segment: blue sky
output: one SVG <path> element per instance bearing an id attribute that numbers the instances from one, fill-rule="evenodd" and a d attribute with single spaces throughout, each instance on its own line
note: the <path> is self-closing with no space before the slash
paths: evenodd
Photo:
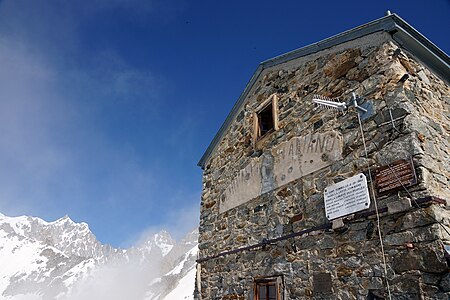
<path id="1" fill-rule="evenodd" d="M 312 43 L 383 16 L 387 8 L 398 14 L 446 52 L 450 53 L 449 25 L 450 1 L 227 1 L 145 0 L 36 1 L 0 0 L 0 212 L 9 215 L 32 215 L 51 221 L 67 214 L 77 222 L 86 221 L 101 242 L 123 247 L 131 245 L 144 233 L 166 228 L 178 237 L 197 225 L 201 188 L 201 170 L 196 164 L 260 62 L 272 57 Z"/>

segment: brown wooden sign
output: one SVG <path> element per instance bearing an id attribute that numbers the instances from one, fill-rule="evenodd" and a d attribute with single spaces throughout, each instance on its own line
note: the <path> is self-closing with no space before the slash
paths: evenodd
<path id="1" fill-rule="evenodd" d="M 408 187 L 417 184 L 417 178 L 413 164 L 412 160 L 401 159 L 393 162 L 386 166 L 379 167 L 375 172 L 375 179 L 376 189 L 378 194 L 384 194 L 393 191 L 398 190 L 404 187 Z"/>

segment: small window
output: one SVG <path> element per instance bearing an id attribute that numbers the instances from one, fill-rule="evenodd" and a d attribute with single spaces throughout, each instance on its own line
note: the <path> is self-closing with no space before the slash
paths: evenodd
<path id="1" fill-rule="evenodd" d="M 258 113 L 258 118 L 259 130 L 260 136 L 262 136 L 274 129 L 273 113 L 272 102 L 270 102 L 269 105 L 262 110 Z"/>
<path id="2" fill-rule="evenodd" d="M 282 280 L 280 276 L 275 277 L 265 278 L 260 278 L 255 280 L 255 300 L 282 300 Z"/>
<path id="3" fill-rule="evenodd" d="M 254 138 L 255 142 L 267 134 L 275 130 L 278 130 L 278 105 L 277 98 L 275 94 L 273 94 L 257 108 L 254 114 Z"/>
<path id="4" fill-rule="evenodd" d="M 257 283 L 257 293 L 258 295 L 257 300 L 278 300 L 277 295 L 276 287 L 276 283 L 274 282 L 271 282 L 267 283 Z"/>

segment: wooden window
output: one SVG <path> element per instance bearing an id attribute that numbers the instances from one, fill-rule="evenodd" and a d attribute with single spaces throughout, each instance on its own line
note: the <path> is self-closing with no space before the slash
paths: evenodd
<path id="1" fill-rule="evenodd" d="M 276 94 L 273 94 L 256 109 L 253 117 L 254 119 L 254 140 L 255 142 L 265 136 L 269 133 L 278 130 L 278 103 Z"/>
<path id="2" fill-rule="evenodd" d="M 280 275 L 275 277 L 261 278 L 255 280 L 254 289 L 255 300 L 282 300 L 282 294 L 283 296 L 282 287 L 282 279 Z"/>

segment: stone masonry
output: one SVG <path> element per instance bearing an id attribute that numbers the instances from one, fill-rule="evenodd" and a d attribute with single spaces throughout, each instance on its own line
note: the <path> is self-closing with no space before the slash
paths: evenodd
<path id="1" fill-rule="evenodd" d="M 276 276 L 282 280 L 280 299 L 389 299 L 389 293 L 393 299 L 450 299 L 450 264 L 444 247 L 450 244 L 450 88 L 447 82 L 437 75 L 411 53 L 404 49 L 385 32 L 377 32 L 327 48 L 315 53 L 271 66 L 263 70 L 245 98 L 245 103 L 232 121 L 204 166 L 201 206 L 198 271 L 199 299 L 255 299 L 255 279 Z M 366 174 L 372 203 L 368 209 L 331 221 L 326 218 L 324 204 L 324 188 L 360 173 Z M 375 183 L 371 181 L 377 169 L 400 159 L 412 160 L 418 183 L 382 194 L 371 193 Z M 367 151 L 367 160 L 356 108 L 351 107 L 344 113 L 317 107 L 312 100 L 315 94 L 348 102 L 353 92 L 361 97 L 361 104 L 371 105 L 373 113 L 361 122 Z M 274 94 L 277 98 L 278 128 L 259 139 L 254 138 L 255 109 Z M 302 148 L 292 160 L 283 162 L 296 140 Z M 296 175 L 289 163 L 300 165 Z M 380 239 L 380 233 L 384 248 L 385 266 Z M 331 279 L 320 282 L 325 273 Z M 331 135 L 334 140 L 325 141 L 326 135 Z M 378 224 L 375 203 L 379 212 Z"/>

